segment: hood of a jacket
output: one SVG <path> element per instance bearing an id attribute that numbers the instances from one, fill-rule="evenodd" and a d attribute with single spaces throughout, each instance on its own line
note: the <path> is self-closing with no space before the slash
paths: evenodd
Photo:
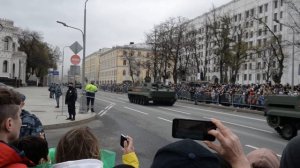
<path id="1" fill-rule="evenodd" d="M 29 160 L 15 149 L 4 142 L 0 141 L 0 167 L 7 167 L 11 166 L 15 164 L 22 165 L 25 167 L 27 167 L 26 164 L 31 162 Z"/>
<path id="2" fill-rule="evenodd" d="M 54 165 L 53 168 L 103 168 L 103 164 L 101 160 L 93 159 L 81 159 L 83 160 L 78 160 L 70 161 L 59 163 Z"/>

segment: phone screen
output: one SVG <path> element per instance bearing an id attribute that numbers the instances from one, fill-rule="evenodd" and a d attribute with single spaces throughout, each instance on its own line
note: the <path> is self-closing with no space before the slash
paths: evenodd
<path id="1" fill-rule="evenodd" d="M 121 134 L 120 139 L 120 144 L 124 149 L 124 142 L 127 141 L 127 137 L 125 135 Z"/>
<path id="2" fill-rule="evenodd" d="M 186 138 L 197 140 L 203 140 L 214 141 L 215 139 L 215 137 L 209 134 L 208 135 L 208 131 L 212 129 L 216 129 L 216 126 L 210 121 L 193 120 L 187 119 L 174 119 L 173 121 L 172 132 L 172 136 L 175 138 L 187 139 Z"/>

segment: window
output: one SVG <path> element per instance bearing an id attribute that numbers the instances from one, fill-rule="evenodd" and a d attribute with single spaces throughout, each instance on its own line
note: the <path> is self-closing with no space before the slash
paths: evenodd
<path id="1" fill-rule="evenodd" d="M 126 70 L 123 70 L 123 76 L 126 76 Z"/>
<path id="2" fill-rule="evenodd" d="M 245 25 L 246 28 L 250 27 L 249 26 L 249 22 L 246 22 Z"/>
<path id="3" fill-rule="evenodd" d="M 265 16 L 264 22 L 267 24 L 268 20 L 268 16 Z"/>
<path id="4" fill-rule="evenodd" d="M 4 42 L 4 50 L 7 50 L 5 51 L 9 50 L 9 38 L 7 37 L 5 37 Z"/>
<path id="5" fill-rule="evenodd" d="M 277 32 L 277 25 L 274 25 L 273 31 L 276 32 Z"/>
<path id="6" fill-rule="evenodd" d="M 265 37 L 263 40 L 263 44 L 265 47 L 267 43 L 267 39 Z"/>
<path id="7" fill-rule="evenodd" d="M 251 31 L 250 34 L 250 38 L 254 37 L 253 36 L 253 31 Z"/>
<path id="8" fill-rule="evenodd" d="M 259 13 L 263 13 L 263 6 L 259 6 Z"/>
<path id="9" fill-rule="evenodd" d="M 277 13 L 274 13 L 274 20 L 277 20 Z"/>
<path id="10" fill-rule="evenodd" d="M 127 52 L 125 51 L 123 51 L 123 55 L 127 55 Z"/>
<path id="11" fill-rule="evenodd" d="M 280 25 L 280 29 L 279 27 L 280 30 L 281 32 L 283 27 L 281 23 Z"/>
<path id="12" fill-rule="evenodd" d="M 252 70 L 252 63 L 249 63 L 249 69 Z"/>
<path id="13" fill-rule="evenodd" d="M 249 80 L 252 80 L 252 74 L 249 74 Z"/>
<path id="14" fill-rule="evenodd" d="M 252 10 L 251 8 L 250 14 L 253 18 L 255 11 L 254 7 Z"/>
<path id="15" fill-rule="evenodd" d="M 245 13 L 245 17 L 248 18 L 249 16 L 249 11 L 246 11 Z"/>
<path id="16" fill-rule="evenodd" d="M 253 21 L 250 22 L 250 27 L 253 27 Z"/>
<path id="17" fill-rule="evenodd" d="M 16 49 L 16 44 L 14 43 L 13 42 L 12 47 L 12 48 L 15 53 Z"/>
<path id="18" fill-rule="evenodd" d="M 266 80 L 266 73 L 263 73 L 263 80 Z"/>
<path id="19" fill-rule="evenodd" d="M 250 53 L 249 55 L 249 59 L 252 59 L 253 57 L 253 53 Z"/>
<path id="20" fill-rule="evenodd" d="M 244 74 L 244 80 L 247 80 L 247 74 Z"/>
<path id="21" fill-rule="evenodd" d="M 256 79 L 257 77 L 257 81 L 260 81 L 261 75 L 259 74 L 258 73 Z"/>
<path id="22" fill-rule="evenodd" d="M 234 21 L 237 22 L 237 15 L 234 15 Z"/>
<path id="23" fill-rule="evenodd" d="M 261 36 L 262 34 L 262 29 L 259 29 L 258 34 L 258 36 Z"/>
<path id="24" fill-rule="evenodd" d="M 8 61 L 5 60 L 3 63 L 3 72 L 6 73 L 8 72 Z"/>
<path id="25" fill-rule="evenodd" d="M 276 0 L 274 2 L 274 8 L 276 9 L 278 6 L 278 1 Z"/>
<path id="26" fill-rule="evenodd" d="M 244 64 L 244 70 L 247 70 L 247 64 Z"/>
<path id="27" fill-rule="evenodd" d="M 281 11 L 280 13 L 280 17 L 282 20 L 283 16 L 283 11 Z"/>
<path id="28" fill-rule="evenodd" d="M 246 40 L 248 37 L 248 32 L 246 32 L 246 36 L 245 34 Z"/>
<path id="29" fill-rule="evenodd" d="M 123 60 L 123 66 L 126 66 L 126 60 Z"/>
<path id="30" fill-rule="evenodd" d="M 268 10 L 268 4 L 265 4 L 264 7 L 266 13 Z"/>
<path id="31" fill-rule="evenodd" d="M 240 22 L 241 20 L 241 16 L 242 18 L 241 14 L 238 14 L 238 18 Z"/>
<path id="32" fill-rule="evenodd" d="M 273 68 L 276 68 L 276 61 L 273 61 Z"/>
<path id="33" fill-rule="evenodd" d="M 257 69 L 261 69 L 261 62 L 258 62 L 257 65 Z"/>
<path id="34" fill-rule="evenodd" d="M 269 29 L 265 28 L 264 33 L 266 36 L 268 34 L 268 30 Z"/>
<path id="35" fill-rule="evenodd" d="M 266 67 L 266 62 L 263 62 L 263 69 L 267 68 Z"/>
<path id="36" fill-rule="evenodd" d="M 257 46 L 258 44 L 258 47 L 261 47 L 261 39 L 258 39 L 257 43 L 258 42 Z"/>
<path id="37" fill-rule="evenodd" d="M 282 7 L 283 6 L 284 0 L 281 0 L 280 2 Z"/>

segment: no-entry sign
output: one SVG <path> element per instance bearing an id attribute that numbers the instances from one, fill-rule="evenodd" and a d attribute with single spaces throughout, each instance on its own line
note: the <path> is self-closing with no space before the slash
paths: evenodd
<path id="1" fill-rule="evenodd" d="M 75 54 L 76 55 L 71 56 L 71 63 L 74 65 L 78 65 L 79 64 L 81 59 L 80 60 L 80 56 Z"/>

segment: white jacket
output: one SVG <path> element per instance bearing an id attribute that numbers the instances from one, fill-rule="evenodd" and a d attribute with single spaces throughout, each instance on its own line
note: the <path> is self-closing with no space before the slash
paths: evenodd
<path id="1" fill-rule="evenodd" d="M 53 165 L 53 168 L 103 168 L 103 164 L 101 160 L 93 159 L 83 159 L 81 160 L 77 160 L 64 162 Z"/>

